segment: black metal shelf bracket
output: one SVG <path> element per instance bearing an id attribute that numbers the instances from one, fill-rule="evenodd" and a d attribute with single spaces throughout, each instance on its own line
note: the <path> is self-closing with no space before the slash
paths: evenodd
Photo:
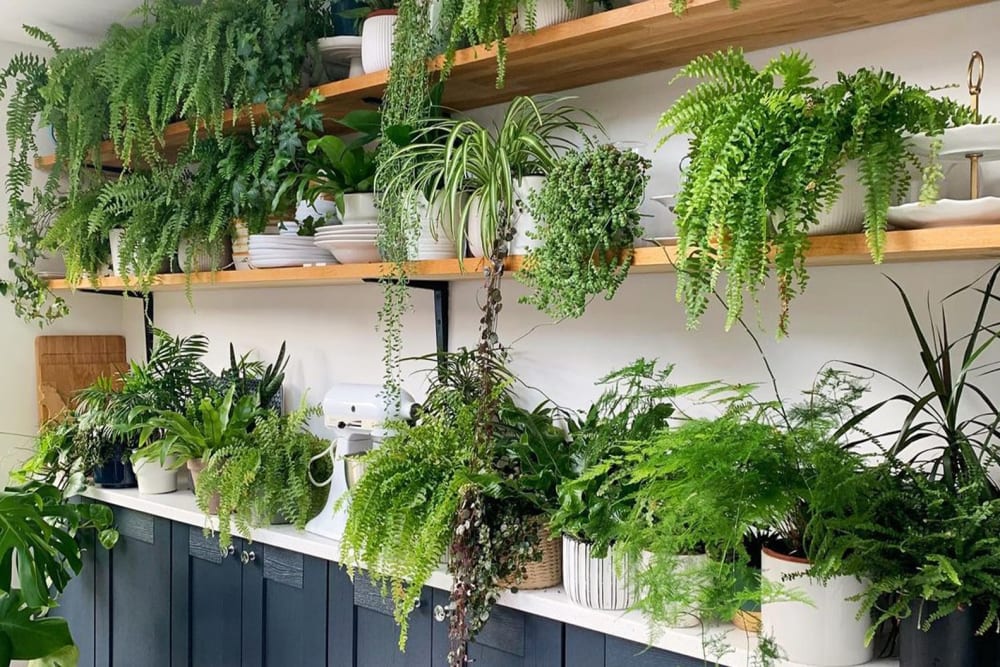
<path id="1" fill-rule="evenodd" d="M 406 283 L 408 287 L 432 291 L 434 299 L 435 329 L 437 352 L 446 354 L 449 350 L 450 306 L 450 283 L 446 281 L 421 281 L 411 280 Z M 364 279 L 364 282 L 376 284 L 380 282 L 380 279 Z"/>
<path id="2" fill-rule="evenodd" d="M 147 293 L 131 290 L 100 290 L 83 288 L 76 291 L 90 294 L 141 299 L 143 300 L 143 320 L 145 347 L 145 355 L 147 362 L 150 359 L 155 341 L 155 326 L 154 322 L 155 310 L 154 294 L 151 292 Z"/>

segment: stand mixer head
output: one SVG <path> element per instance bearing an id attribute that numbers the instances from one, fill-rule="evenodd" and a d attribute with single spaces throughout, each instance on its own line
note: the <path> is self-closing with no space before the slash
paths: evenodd
<path id="1" fill-rule="evenodd" d="M 382 397 L 383 387 L 379 385 L 340 383 L 330 388 L 323 401 L 324 424 L 335 432 L 335 437 L 327 450 L 313 458 L 313 462 L 330 455 L 333 465 L 333 472 L 328 480 L 319 482 L 309 476 L 315 486 L 330 485 L 330 492 L 324 510 L 309 522 L 305 528 L 308 532 L 333 539 L 340 539 L 346 526 L 347 506 L 335 511 L 336 502 L 357 482 L 363 472 L 363 466 L 355 457 L 378 446 L 388 433 L 382 428 L 386 421 L 397 419 L 413 420 L 419 407 L 412 396 L 401 390 L 399 406 L 386 406 Z"/>

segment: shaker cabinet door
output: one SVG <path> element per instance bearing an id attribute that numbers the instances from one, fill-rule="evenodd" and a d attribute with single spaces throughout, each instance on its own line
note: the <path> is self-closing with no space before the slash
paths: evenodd
<path id="1" fill-rule="evenodd" d="M 96 617 L 96 557 L 95 552 L 96 540 L 92 530 L 78 536 L 81 549 L 83 566 L 79 575 L 71 580 L 62 595 L 58 600 L 58 606 L 49 613 L 53 616 L 64 618 L 68 624 L 70 632 L 79 652 L 78 667 L 95 667 L 96 663 L 95 645 L 96 633 L 95 627 Z"/>
<path id="2" fill-rule="evenodd" d="M 399 631 L 393 617 L 393 604 L 391 599 L 383 598 L 379 587 L 374 584 L 360 571 L 352 582 L 344 570 L 334 563 L 329 563 L 329 667 L 428 667 L 438 663 L 432 662 L 431 641 L 431 619 L 432 597 L 429 587 L 423 589 L 420 605 L 410 614 L 408 640 L 403 653 L 398 648 Z"/>
<path id="3" fill-rule="evenodd" d="M 261 544 L 244 544 L 239 555 L 242 568 L 242 667 L 327 667 L 327 606 L 328 570 L 326 562 L 297 553 Z"/>
<path id="4" fill-rule="evenodd" d="M 243 545 L 239 539 L 233 539 L 233 549 L 222 553 L 216 536 L 205 537 L 201 528 L 176 523 L 172 543 L 172 584 L 170 633 L 172 640 L 172 667 L 242 667 L 242 568 L 239 555 Z"/>
<path id="5" fill-rule="evenodd" d="M 504 607 L 496 606 L 492 611 L 489 619 L 469 648 L 470 658 L 477 667 L 563 667 L 563 627 L 562 623 Z M 434 634 L 434 665 L 446 665 L 449 647 L 447 620 L 435 623 Z M 450 599 L 447 591 L 434 590 L 435 606 L 446 608 Z M 566 666 L 577 664 L 567 661 Z"/>
<path id="6" fill-rule="evenodd" d="M 573 626 L 566 625 L 565 637 L 566 665 L 576 667 L 703 667 L 704 661 L 695 658 L 653 648 L 649 648 L 645 645 Z"/>

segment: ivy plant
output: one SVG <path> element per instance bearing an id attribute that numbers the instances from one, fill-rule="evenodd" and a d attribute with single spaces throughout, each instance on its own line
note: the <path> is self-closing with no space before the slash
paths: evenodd
<path id="1" fill-rule="evenodd" d="M 522 302 L 530 303 L 557 319 L 581 316 L 592 297 L 602 293 L 609 301 L 627 276 L 633 257 L 633 243 L 642 233 L 638 209 L 643 202 L 651 163 L 633 151 L 621 151 L 610 144 L 580 152 L 569 153 L 556 162 L 540 192 L 532 193 L 529 208 L 538 222 L 538 228 L 534 235 L 541 244 L 530 251 L 517 278 L 535 292 L 522 298 Z"/>

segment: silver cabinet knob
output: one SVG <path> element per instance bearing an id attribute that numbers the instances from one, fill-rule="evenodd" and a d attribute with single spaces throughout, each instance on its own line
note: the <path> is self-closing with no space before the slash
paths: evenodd
<path id="1" fill-rule="evenodd" d="M 223 557 L 224 559 L 229 557 L 235 555 L 235 547 L 232 545 L 230 545 L 227 550 L 223 553 Z"/>
<path id="2" fill-rule="evenodd" d="M 422 600 L 418 598 L 418 599 L 414 601 L 413 605 L 413 609 L 416 610 L 421 608 L 422 604 Z"/>
<path id="3" fill-rule="evenodd" d="M 443 622 L 447 619 L 450 614 L 450 610 L 441 605 L 436 605 L 433 610 L 433 616 L 436 622 Z"/>
<path id="4" fill-rule="evenodd" d="M 248 564 L 255 561 L 256 557 L 254 551 L 243 551 L 240 556 L 241 562 L 244 566 Z"/>

